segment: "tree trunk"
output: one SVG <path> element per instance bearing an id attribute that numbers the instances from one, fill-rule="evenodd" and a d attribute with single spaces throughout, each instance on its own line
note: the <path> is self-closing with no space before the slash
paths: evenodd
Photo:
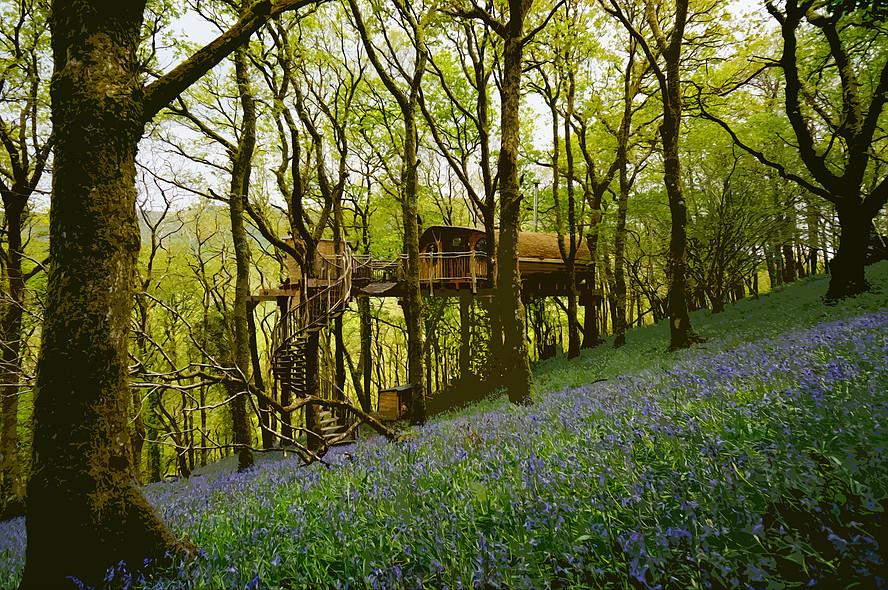
<path id="1" fill-rule="evenodd" d="M 597 192 L 591 199 L 592 211 L 590 217 L 590 223 L 589 232 L 586 239 L 591 261 L 587 281 L 590 292 L 594 294 L 598 291 L 597 284 L 597 267 L 601 214 L 600 206 L 602 194 Z M 601 344 L 601 331 L 598 319 L 598 307 L 601 299 L 594 299 L 586 307 L 586 320 L 584 326 L 583 348 L 592 348 Z"/>
<path id="2" fill-rule="evenodd" d="M 0 517 L 21 514 L 24 509 L 24 487 L 18 450 L 18 417 L 21 374 L 22 320 L 25 284 L 22 272 L 22 221 L 24 214 L 24 203 L 8 201 L 4 197 L 4 204 L 8 242 L 8 265 L 6 271 L 9 289 L 0 325 L 0 345 L 2 349 L 2 370 L 0 374 L 0 396 L 2 400 L 2 430 L 0 434 Z"/>
<path id="3" fill-rule="evenodd" d="M 470 309 L 471 301 L 470 296 L 466 293 L 462 293 L 459 298 L 460 337 L 459 360 L 459 374 L 460 380 L 465 380 L 470 374 L 470 360 L 471 356 L 470 349 L 471 344 L 470 341 Z"/>
<path id="4" fill-rule="evenodd" d="M 518 176 L 520 81 L 522 70 L 522 37 L 524 14 L 518 9 L 515 14 L 510 14 L 509 31 L 504 41 L 501 91 L 501 144 L 498 165 L 500 184 L 500 233 L 497 251 L 497 285 L 499 312 L 505 340 L 501 356 L 503 378 L 511 401 L 517 404 L 531 404 L 532 375 L 529 364 L 525 334 L 525 313 L 521 298 L 521 282 L 517 264 L 517 246 L 520 218 L 521 195 Z M 520 2 L 512 2 L 512 8 Z"/>
<path id="5" fill-rule="evenodd" d="M 306 366 L 306 392 L 308 396 L 320 397 L 320 371 L 319 360 L 320 338 L 318 330 L 312 330 L 307 335 L 305 366 Z M 307 446 L 309 450 L 315 451 L 321 447 L 322 441 L 320 437 L 315 435 L 318 433 L 317 420 L 317 410 L 315 406 L 310 405 L 305 408 L 305 423 Z"/>
<path id="6" fill-rule="evenodd" d="M 717 290 L 714 290 L 710 292 L 709 296 L 712 308 L 712 313 L 715 314 L 723 312 L 725 310 L 724 297 L 723 293 Z"/>
<path id="7" fill-rule="evenodd" d="M 341 316 L 335 318 L 333 324 L 335 350 L 334 353 L 334 366 L 336 391 L 334 393 L 334 399 L 345 401 L 345 385 L 346 381 L 345 358 L 345 345 L 343 335 L 343 321 Z"/>
<path id="8" fill-rule="evenodd" d="M 492 297 L 482 300 L 487 312 L 489 320 L 488 343 L 488 362 L 485 377 L 497 383 L 501 378 L 501 369 L 503 365 L 501 359 L 503 340 L 502 320 L 500 316 L 500 307 L 496 301 L 496 297 Z M 495 293 L 497 292 L 497 265 L 498 237 L 495 231 L 495 220 L 493 211 L 484 211 L 484 221 L 487 244 L 487 271 L 490 289 Z"/>
<path id="9" fill-rule="evenodd" d="M 32 472 L 28 486 L 26 563 L 20 589 L 70 587 L 70 575 L 89 585 L 99 585 L 108 566 L 123 561 L 136 570 L 146 558 L 159 558 L 183 550 L 133 483 L 126 408 L 129 393 L 127 349 L 140 237 L 135 211 L 135 156 L 143 129 L 142 88 L 137 54 L 144 2 L 134 1 L 100 6 L 54 2 L 51 22 L 55 71 L 51 91 L 55 152 L 52 180 L 51 238 L 46 310 L 34 405 Z"/>
<path id="10" fill-rule="evenodd" d="M 669 303 L 670 341 L 669 350 L 675 350 L 688 347 L 694 342 L 695 338 L 691 325 L 688 311 L 686 274 L 687 270 L 687 238 L 686 234 L 687 210 L 681 185 L 679 152 L 678 148 L 681 111 L 677 102 L 672 104 L 661 125 L 660 132 L 664 150 L 664 180 L 667 191 L 672 224 L 670 236 L 669 263 L 669 286 L 668 293 Z M 681 97 L 675 96 L 679 102 Z"/>
<path id="11" fill-rule="evenodd" d="M 159 441 L 161 435 L 160 420 L 161 413 L 159 407 L 162 390 L 150 392 L 148 400 L 151 419 L 151 423 L 148 428 L 147 435 L 150 440 L 148 451 L 148 481 L 153 482 L 160 481 L 163 475 L 162 470 L 162 446 Z"/>
<path id="12" fill-rule="evenodd" d="M 250 292 L 250 251 L 248 238 L 244 224 L 245 202 L 249 193 L 252 157 L 256 141 L 256 112 L 248 77 L 246 49 L 240 47 L 235 53 L 235 70 L 243 117 L 241 135 L 233 163 L 229 202 L 232 238 L 236 262 L 235 298 L 232 313 L 234 329 L 234 341 L 233 360 L 237 371 L 235 378 L 242 379 L 243 383 L 231 403 L 231 413 L 234 443 L 238 449 L 238 470 L 242 471 L 253 466 L 253 457 L 250 447 L 252 442 L 250 423 L 247 413 L 247 399 L 251 368 L 249 340 L 250 335 L 247 314 L 247 302 Z"/>
<path id="13" fill-rule="evenodd" d="M 255 319 L 255 303 L 250 303 L 247 308 L 247 314 L 249 337 L 249 344 L 253 379 L 258 390 L 265 391 L 265 386 L 261 364 L 259 356 L 257 341 L 257 329 Z M 262 448 L 267 450 L 273 448 L 275 439 L 271 424 L 271 409 L 265 399 L 261 397 L 257 400 L 259 412 L 259 419 L 262 444 Z"/>
<path id="14" fill-rule="evenodd" d="M 566 264 L 566 268 L 568 284 L 567 302 L 568 331 L 569 335 L 568 354 L 568 359 L 578 357 L 580 353 L 580 333 L 578 319 L 578 299 L 579 295 L 577 285 L 576 258 L 578 247 L 578 242 L 574 185 L 574 162 L 571 137 L 572 121 L 574 106 L 575 83 L 572 74 L 569 79 L 568 104 L 564 125 L 564 140 L 566 153 L 567 169 L 566 183 L 568 203 L 568 222 L 569 240 Z"/>
<path id="15" fill-rule="evenodd" d="M 398 104 L 404 122 L 404 148 L 401 175 L 401 203 L 404 232 L 404 246 L 406 253 L 404 311 L 407 326 L 408 360 L 408 381 L 414 388 L 410 420 L 415 424 L 426 422 L 425 395 L 423 384 L 424 366 L 424 352 L 422 328 L 422 304 L 420 288 L 418 213 L 418 137 L 416 123 L 416 110 L 421 89 L 421 81 L 425 71 L 427 56 L 424 38 L 424 22 L 418 22 L 406 11 L 399 11 L 408 21 L 408 27 L 412 29 L 415 52 L 412 75 L 408 76 L 409 93 L 400 88 L 378 57 L 375 47 L 371 41 L 355 0 L 348 1 L 363 44 L 370 60 L 386 88 Z"/>
<path id="16" fill-rule="evenodd" d="M 370 308 L 370 301 L 368 297 L 360 297 L 358 300 L 358 308 L 360 320 L 361 365 L 363 384 L 363 394 L 359 398 L 360 403 L 363 410 L 368 413 L 372 411 L 371 397 L 372 377 L 372 330 Z"/>
<path id="17" fill-rule="evenodd" d="M 621 158 L 620 173 L 620 191 L 618 197 L 618 203 L 614 247 L 614 296 L 615 302 L 613 320 L 614 339 L 613 348 L 619 348 L 625 344 L 627 293 L 625 270 L 626 222 L 628 207 L 629 188 L 628 173 L 625 158 Z"/>
<path id="18" fill-rule="evenodd" d="M 407 254 L 406 266 L 404 307 L 407 326 L 408 360 L 408 381 L 414 388 L 411 412 L 411 423 L 416 424 L 425 423 L 425 393 L 423 385 L 424 352 L 422 326 L 422 304 L 420 288 L 419 237 L 417 214 L 418 186 L 417 133 L 413 111 L 402 113 L 405 119 L 405 142 L 404 155 L 402 211 L 404 228 L 404 243 Z"/>
<path id="19" fill-rule="evenodd" d="M 334 366 L 335 388 L 333 399 L 345 401 L 346 370 L 345 365 L 345 345 L 343 335 L 343 323 L 342 316 L 338 315 L 333 322 L 333 330 L 335 346 Z M 338 256 L 344 253 L 342 234 L 342 199 L 340 194 L 336 194 L 332 205 L 333 213 L 333 230 L 334 250 Z M 337 274 L 343 272 L 339 270 Z"/>
<path id="20" fill-rule="evenodd" d="M 837 207 L 840 228 L 839 245 L 837 252 L 830 264 L 830 280 L 826 298 L 829 302 L 852 296 L 869 290 L 870 286 L 865 277 L 866 254 L 873 216 L 869 215 L 862 206 L 853 204 Z"/>
<path id="21" fill-rule="evenodd" d="M 773 253 L 772 247 L 768 244 L 763 246 L 766 268 L 769 280 L 769 288 L 772 292 L 778 284 L 779 271 Z"/>
<path id="22" fill-rule="evenodd" d="M 687 293 L 687 236 L 686 232 L 687 218 L 687 208 L 683 193 L 679 152 L 680 129 L 682 114 L 679 61 L 682 40 L 673 38 L 666 56 L 666 88 L 661 88 L 664 107 L 664 119 L 659 128 L 664 154 L 664 182 L 668 197 L 671 221 L 668 273 L 669 277 L 668 298 L 670 329 L 670 351 L 688 347 L 697 339 L 691 326 L 688 310 Z M 687 0 L 680 0 L 676 4 L 676 15 L 683 10 L 686 17 Z M 677 21 L 681 21 L 683 30 L 684 17 L 677 16 Z M 679 31 L 673 31 L 672 36 L 676 37 Z"/>
<path id="23" fill-rule="evenodd" d="M 141 406 L 143 402 L 138 389 L 132 388 L 131 395 L 130 419 L 133 425 L 131 433 L 131 446 L 133 461 L 133 474 L 138 484 L 143 483 L 142 476 L 142 453 L 146 437 L 146 430 Z M 147 359 L 149 354 L 147 337 L 149 314 L 149 305 L 144 293 L 138 292 L 136 296 L 136 305 L 138 312 L 140 332 L 136 341 L 139 353 L 142 359 Z M 159 392 L 149 392 L 149 395 L 154 395 Z M 145 286 L 144 281 L 141 286 L 143 291 Z"/>
<path id="24" fill-rule="evenodd" d="M 797 279 L 796 272 L 796 266 L 792 242 L 785 242 L 781 247 L 783 259 L 783 282 L 788 283 L 793 282 Z"/>

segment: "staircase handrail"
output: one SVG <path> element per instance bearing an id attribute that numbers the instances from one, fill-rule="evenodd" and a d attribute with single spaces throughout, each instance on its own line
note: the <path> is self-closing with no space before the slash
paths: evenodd
<path id="1" fill-rule="evenodd" d="M 331 313 L 339 309 L 350 302 L 353 266 L 351 251 L 346 250 L 343 254 L 334 256 L 333 260 L 322 254 L 321 256 L 326 263 L 343 271 L 337 274 L 337 280 L 333 283 L 311 295 L 289 310 L 279 319 L 273 331 L 272 338 L 272 351 L 275 356 L 280 350 L 291 343 L 298 335 L 318 326 L 325 325 L 327 319 Z M 323 313 L 317 313 L 312 318 L 312 311 L 325 302 L 326 306 Z M 337 263 L 338 259 L 342 259 L 342 264 Z"/>

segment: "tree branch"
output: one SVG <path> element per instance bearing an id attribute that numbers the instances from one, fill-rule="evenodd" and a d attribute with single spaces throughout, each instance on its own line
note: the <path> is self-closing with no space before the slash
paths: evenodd
<path id="1" fill-rule="evenodd" d="M 286 11 L 297 10 L 304 7 L 316 4 L 326 0 L 279 0 L 275 2 L 268 0 L 259 0 L 253 4 L 233 26 L 213 41 L 196 52 L 169 72 L 145 87 L 144 109 L 142 117 L 145 122 L 149 121 L 164 107 L 238 47 L 244 43 L 250 36 L 270 19 Z"/>
<path id="2" fill-rule="evenodd" d="M 545 28 L 550 21 L 561 7 L 566 5 L 566 0 L 560 0 L 551 10 L 542 23 L 523 36 L 520 44 L 525 45 L 531 41 L 541 30 Z"/>
<path id="3" fill-rule="evenodd" d="M 813 184 L 801 177 L 786 170 L 783 165 L 771 160 L 763 153 L 754 149 L 742 142 L 736 134 L 727 123 L 706 111 L 704 107 L 700 103 L 700 112 L 703 117 L 717 124 L 725 130 L 730 136 L 736 145 L 754 157 L 762 164 L 775 170 L 783 178 L 793 182 L 805 189 L 835 204 L 838 204 L 838 198 L 823 188 Z"/>

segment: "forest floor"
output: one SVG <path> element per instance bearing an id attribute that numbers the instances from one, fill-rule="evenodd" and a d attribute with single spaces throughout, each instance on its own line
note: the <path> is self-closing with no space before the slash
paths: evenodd
<path id="1" fill-rule="evenodd" d="M 575 360 L 553 359 L 536 367 L 536 404 L 515 408 L 499 397 L 441 416 L 396 445 L 377 438 L 332 450 L 325 458 L 330 465 L 299 466 L 296 458 L 268 461 L 243 475 L 217 470 L 198 477 L 146 486 L 145 493 L 177 534 L 189 536 L 202 550 L 199 558 L 163 575 L 135 581 L 122 571 L 108 573 L 110 587 L 185 588 L 695 588 L 888 587 L 888 276 L 888 262 L 868 269 L 874 292 L 827 307 L 821 301 L 827 278 L 808 279 L 755 300 L 743 301 L 714 316 L 704 311 L 691 316 L 705 343 L 690 350 L 666 354 L 667 325 L 630 330 L 625 347 L 615 351 L 606 343 Z M 24 523 L 18 519 L 0 524 L 0 587 L 14 587 L 23 566 Z"/>

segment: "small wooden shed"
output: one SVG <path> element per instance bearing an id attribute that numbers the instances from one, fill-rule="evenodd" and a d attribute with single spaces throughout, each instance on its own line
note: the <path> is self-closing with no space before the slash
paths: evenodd
<path id="1" fill-rule="evenodd" d="M 409 384 L 405 385 L 401 385 L 379 391 L 377 411 L 381 418 L 387 420 L 398 420 L 409 416 L 411 408 L 415 386 Z"/>

